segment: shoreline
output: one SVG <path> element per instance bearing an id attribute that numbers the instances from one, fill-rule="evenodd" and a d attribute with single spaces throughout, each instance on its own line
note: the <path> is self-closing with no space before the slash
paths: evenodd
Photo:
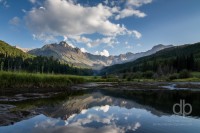
<path id="1" fill-rule="evenodd" d="M 18 94 L 32 94 L 36 93 L 37 94 L 54 93 L 58 92 L 58 93 L 62 92 L 67 93 L 72 93 L 73 91 L 80 90 L 98 90 L 99 88 L 103 89 L 107 89 L 126 90 L 135 91 L 139 90 L 143 91 L 142 90 L 146 91 L 149 90 L 155 90 L 153 91 L 160 90 L 185 90 L 196 91 L 200 91 L 200 82 L 85 82 L 81 83 L 68 85 L 64 87 L 57 86 L 47 87 L 33 87 L 27 88 L 23 87 L 1 88 L 0 89 L 0 96 L 10 96 Z"/>

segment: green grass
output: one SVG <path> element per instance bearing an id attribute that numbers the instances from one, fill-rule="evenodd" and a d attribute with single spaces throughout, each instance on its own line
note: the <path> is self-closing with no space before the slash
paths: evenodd
<path id="1" fill-rule="evenodd" d="M 193 72 L 191 73 L 192 77 L 199 78 L 200 78 L 200 72 Z"/>
<path id="2" fill-rule="evenodd" d="M 200 78 L 198 78 L 192 77 L 192 78 L 178 79 L 172 80 L 175 82 L 200 82 Z"/>
<path id="3" fill-rule="evenodd" d="M 54 89 L 57 90 L 61 88 L 65 88 L 65 89 L 72 85 L 88 82 L 116 82 L 119 80 L 116 78 L 110 78 L 104 79 L 99 76 L 83 76 L 71 75 L 45 74 L 35 73 L 17 72 L 10 72 L 0 71 L 0 89 L 4 91 L 8 91 L 11 92 L 15 90 L 19 90 L 19 89 L 27 91 L 28 88 L 31 93 L 32 91 L 31 89 L 35 90 L 44 89 L 45 88 L 50 91 L 50 89 Z"/>
<path id="4" fill-rule="evenodd" d="M 71 75 L 61 75 L 43 74 L 38 74 L 19 72 L 0 72 L 0 84 L 1 84 L 0 88 L 53 88 L 57 87 L 59 88 L 66 87 L 71 85 L 85 82 L 85 81 L 84 77 Z"/>
<path id="5" fill-rule="evenodd" d="M 191 72 L 191 77 L 190 78 L 178 79 L 172 80 L 175 82 L 200 82 L 200 72 Z"/>
<path id="6" fill-rule="evenodd" d="M 158 82 L 161 80 L 145 79 L 133 79 L 129 81 L 125 79 L 120 79 L 117 77 L 113 77 L 103 78 L 100 76 L 84 76 L 66 75 L 46 74 L 33 73 L 19 72 L 10 72 L 0 71 L 0 91 L 3 96 L 5 94 L 3 93 L 19 92 L 17 91 L 26 92 L 33 92 L 52 91 L 65 90 L 70 87 L 69 86 L 83 83 L 88 82 Z M 192 73 L 192 77 L 191 78 L 181 79 L 176 79 L 172 81 L 176 82 L 199 82 L 200 80 L 200 72 L 194 72 L 196 73 Z"/>

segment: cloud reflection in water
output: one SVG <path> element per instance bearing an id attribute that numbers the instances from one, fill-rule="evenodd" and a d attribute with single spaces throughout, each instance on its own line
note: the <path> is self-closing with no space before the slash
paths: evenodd
<path id="1" fill-rule="evenodd" d="M 137 115 L 135 115 L 139 113 L 133 113 L 137 110 L 123 108 L 116 106 L 112 106 L 106 105 L 104 106 L 93 107 L 91 108 L 82 110 L 80 114 L 75 114 L 71 115 L 68 119 L 64 121 L 64 123 L 60 122 L 63 120 L 54 119 L 52 118 L 45 121 L 39 122 L 41 123 L 36 123 L 35 127 L 34 132 L 44 133 L 48 132 L 53 133 L 53 132 L 68 133 L 75 133 L 73 132 L 80 133 L 87 133 L 91 132 L 100 133 L 122 133 L 128 131 L 135 131 L 139 128 L 141 127 L 141 123 L 137 120 Z"/>

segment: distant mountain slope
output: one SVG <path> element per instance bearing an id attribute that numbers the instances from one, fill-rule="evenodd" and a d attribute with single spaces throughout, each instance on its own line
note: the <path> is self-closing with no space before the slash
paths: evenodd
<path id="1" fill-rule="evenodd" d="M 76 66 L 93 68 L 94 69 L 100 69 L 105 66 L 109 66 L 111 65 L 118 64 L 134 60 L 144 56 L 150 55 L 160 50 L 170 47 L 173 47 L 170 45 L 166 46 L 162 45 L 159 45 L 155 46 L 150 50 L 146 52 L 137 53 L 135 54 L 131 53 L 121 54 L 118 56 L 111 56 L 107 57 L 99 55 L 95 55 L 88 53 L 84 53 L 78 48 L 74 48 L 68 45 L 66 42 L 63 41 L 58 44 L 51 44 L 45 45 L 41 48 L 34 49 L 29 51 L 28 53 L 39 56 L 38 55 L 50 57 L 52 56 L 56 59 L 58 59 L 66 63 L 72 64 Z"/>
<path id="2" fill-rule="evenodd" d="M 29 48 L 22 48 L 18 46 L 13 46 L 16 48 L 21 50 L 26 53 L 32 49 Z"/>
<path id="3" fill-rule="evenodd" d="M 184 69 L 194 70 L 198 71 L 200 68 L 200 43 L 196 43 L 194 44 L 189 44 L 173 47 L 167 48 L 159 51 L 154 54 L 144 57 L 138 59 L 134 61 L 122 64 L 119 64 L 107 67 L 101 70 L 101 74 L 117 74 L 129 72 L 146 71 L 150 70 L 151 71 L 158 71 L 156 70 L 160 67 L 163 67 L 173 69 L 176 71 L 178 71 Z"/>
<path id="4" fill-rule="evenodd" d="M 115 64 L 119 64 L 127 62 L 133 61 L 139 58 L 146 56 L 151 55 L 161 50 L 168 48 L 173 47 L 173 45 L 165 45 L 159 44 L 157 45 L 156 45 L 149 50 L 145 52 L 135 53 L 136 54 L 130 53 L 130 52 L 124 55 L 124 54 L 119 55 L 118 57 L 123 56 L 124 56 L 128 59 L 124 61 L 119 63 L 115 63 Z"/>

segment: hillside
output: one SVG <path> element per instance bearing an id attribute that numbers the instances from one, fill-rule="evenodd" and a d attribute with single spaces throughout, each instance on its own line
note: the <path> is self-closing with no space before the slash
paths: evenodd
<path id="1" fill-rule="evenodd" d="M 2 41 L 0 41 L 0 71 L 18 71 L 38 73 L 51 73 L 66 74 L 85 75 L 92 75 L 93 73 L 93 71 L 89 69 L 82 69 L 70 66 L 69 64 L 63 63 L 55 59 L 52 58 L 54 57 L 46 57 L 30 55 L 31 54 L 26 53 L 21 50 Z"/>
<path id="2" fill-rule="evenodd" d="M 39 56 L 45 56 L 49 57 L 53 56 L 54 58 L 66 63 L 71 64 L 75 66 L 86 68 L 92 68 L 97 70 L 100 69 L 105 66 L 108 66 L 116 64 L 120 64 L 126 62 L 132 61 L 144 56 L 150 55 L 160 50 L 167 48 L 172 47 L 171 45 L 166 45 L 168 46 L 162 45 L 158 45 L 153 47 L 152 49 L 145 52 L 137 53 L 134 54 L 130 52 L 125 54 L 121 54 L 117 56 L 109 56 L 109 57 L 98 55 L 94 55 L 90 53 L 85 52 L 87 53 L 82 52 L 79 48 L 74 48 L 68 45 L 66 42 L 63 41 L 58 44 L 54 43 L 55 44 L 51 44 L 45 45 L 41 48 L 34 49 L 29 51 L 28 53 Z"/>
<path id="3" fill-rule="evenodd" d="M 10 45 L 5 42 L 0 40 L 0 54 L 3 55 L 9 56 L 12 57 L 20 57 L 18 56 L 25 58 L 30 58 L 35 56 L 26 53 L 21 50 L 14 47 Z"/>
<path id="4" fill-rule="evenodd" d="M 196 43 L 194 44 L 188 44 L 169 48 L 156 52 L 156 53 L 149 56 L 143 57 L 131 62 L 122 64 L 115 65 L 108 67 L 106 67 L 100 71 L 102 75 L 109 74 L 114 74 L 118 75 L 127 73 L 144 72 L 151 71 L 158 74 L 160 73 L 165 74 L 180 72 L 181 70 L 186 69 L 192 71 L 200 71 L 200 43 Z"/>

